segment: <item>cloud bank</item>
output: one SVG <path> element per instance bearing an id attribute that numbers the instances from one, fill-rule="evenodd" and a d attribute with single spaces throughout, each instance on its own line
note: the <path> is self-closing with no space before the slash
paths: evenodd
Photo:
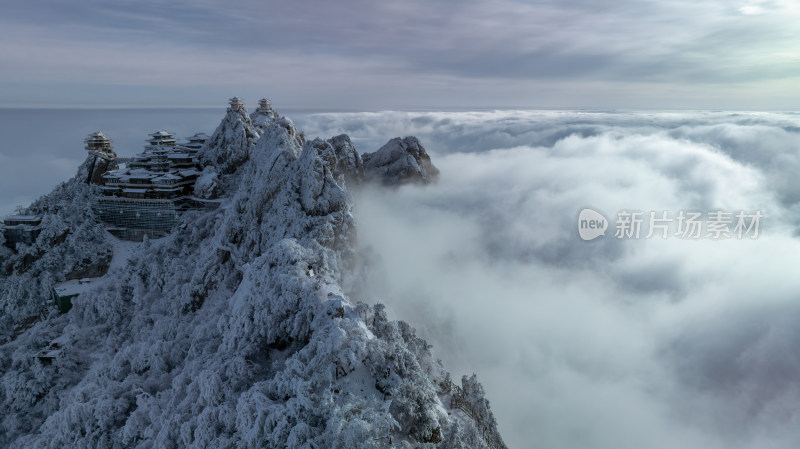
<path id="1" fill-rule="evenodd" d="M 433 343 L 436 352 L 455 373 L 477 372 L 486 387 L 503 434 L 511 447 L 616 448 L 791 448 L 798 439 L 800 358 L 794 349 L 799 341 L 798 311 L 800 243 L 795 233 L 799 220 L 792 177 L 797 171 L 797 115 L 709 113 L 621 114 L 554 112 L 316 114 L 302 119 L 309 136 L 351 132 L 363 152 L 372 150 L 388 135 L 417 134 L 443 173 L 437 186 L 362 191 L 357 200 L 360 240 L 381 261 L 373 274 L 373 288 L 398 316 L 410 320 Z M 590 243 L 577 238 L 576 213 L 588 205 L 612 215 L 619 210 L 760 210 L 764 215 L 759 239 L 687 240 L 676 239 L 619 240 L 610 234 Z"/>

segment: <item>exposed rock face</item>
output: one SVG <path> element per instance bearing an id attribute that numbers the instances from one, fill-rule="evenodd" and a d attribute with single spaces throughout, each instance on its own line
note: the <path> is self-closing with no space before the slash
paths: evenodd
<path id="1" fill-rule="evenodd" d="M 107 273 L 113 254 L 109 251 L 108 253 L 99 255 L 93 258 L 87 258 L 77 261 L 70 271 L 65 274 L 64 276 L 66 280 L 80 279 L 85 278 L 94 278 L 103 276 Z"/>
<path id="2" fill-rule="evenodd" d="M 380 182 L 385 185 L 393 186 L 410 183 L 428 184 L 435 180 L 440 172 L 433 165 L 427 152 L 416 137 L 411 136 L 402 138 L 394 138 L 374 153 L 366 153 L 362 155 L 366 180 Z"/>
<path id="3" fill-rule="evenodd" d="M 102 153 L 98 152 L 90 152 L 82 165 L 79 169 L 79 173 L 82 173 L 86 176 L 83 178 L 84 182 L 98 185 L 102 185 L 104 182 L 102 175 L 108 171 L 120 168 L 116 162 L 117 156 L 114 151 L 110 149 Z"/>
<path id="4" fill-rule="evenodd" d="M 294 138 L 298 145 L 303 145 L 306 140 L 305 134 L 297 129 L 292 120 L 286 117 L 281 117 L 274 122 L 274 123 L 285 130 L 293 138 Z"/>
<path id="5" fill-rule="evenodd" d="M 207 141 L 204 147 L 198 154 L 198 159 L 203 166 L 214 164 L 223 175 L 232 173 L 249 158 L 253 146 L 259 134 L 254 127 L 245 107 L 241 106 L 237 109 L 229 108 L 226 115 L 211 137 Z"/>
<path id="6" fill-rule="evenodd" d="M 420 447 L 441 442 L 447 447 L 504 449 L 482 391 L 464 382 L 456 389 L 426 342 L 417 337 L 409 324 L 389 320 L 383 306 L 352 302 L 341 287 L 353 249 L 355 226 L 348 195 L 337 173 L 340 162 L 353 156 L 348 138 L 306 141 L 287 118 L 268 125 L 256 143 L 251 143 L 249 117 L 229 111 L 204 153 L 208 173 L 227 173 L 225 194 L 218 210 L 185 214 L 172 235 L 123 247 L 93 222 L 80 227 L 79 217 L 89 208 L 71 203 L 72 194 L 97 188 L 71 185 L 72 193 L 56 191 L 38 202 L 43 214 L 47 205 L 56 204 L 69 219 L 49 223 L 39 240 L 45 241 L 66 226 L 74 226 L 60 254 L 50 247 L 31 269 L 44 274 L 38 285 L 19 273 L 0 278 L 0 334 L 12 336 L 0 344 L 0 447 L 24 448 L 65 447 L 371 448 Z M 60 317 L 55 310 L 34 326 L 20 331 L 5 329 L 6 317 L 30 317 L 18 298 L 44 303 L 54 279 L 62 275 L 53 263 L 63 257 L 78 259 L 101 256 L 110 247 L 117 248 L 108 273 L 72 301 L 72 311 Z M 58 347 L 45 361 L 36 354 Z"/>
<path id="7" fill-rule="evenodd" d="M 198 197 L 204 199 L 215 199 L 219 197 L 220 193 L 219 178 L 217 173 L 212 166 L 207 166 L 196 180 L 193 193 Z"/>
<path id="8" fill-rule="evenodd" d="M 344 176 L 347 186 L 356 185 L 364 181 L 364 169 L 362 159 L 348 135 L 344 134 L 326 140 L 334 149 L 337 161 L 336 168 L 334 172 L 335 176 Z"/>

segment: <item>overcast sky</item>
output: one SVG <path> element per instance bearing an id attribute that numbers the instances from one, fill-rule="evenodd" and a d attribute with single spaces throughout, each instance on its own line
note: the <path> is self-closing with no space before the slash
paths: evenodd
<path id="1" fill-rule="evenodd" d="M 85 0 L 44 0 L 32 2 L 4 2 L 0 27 L 0 106 L 89 105 L 132 106 L 214 106 L 235 93 L 251 103 L 267 95 L 279 106 L 344 110 L 437 108 L 518 107 L 797 109 L 800 99 L 799 5 L 792 0 L 592 1 L 585 0 L 503 1 L 440 0 L 381 2 L 359 0 L 291 2 L 240 0 L 151 0 L 129 1 Z"/>

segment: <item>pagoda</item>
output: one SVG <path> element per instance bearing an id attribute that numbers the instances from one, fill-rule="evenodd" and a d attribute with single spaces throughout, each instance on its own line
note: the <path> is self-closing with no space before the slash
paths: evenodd
<path id="1" fill-rule="evenodd" d="M 262 134 L 268 126 L 279 118 L 278 114 L 272 106 L 270 101 L 265 98 L 259 99 L 259 105 L 250 116 L 253 126 Z"/>
<path id="2" fill-rule="evenodd" d="M 195 158 L 197 151 L 193 148 L 178 145 L 174 135 L 164 130 L 160 130 L 148 135 L 144 152 L 133 157 L 126 168 L 110 171 L 103 175 L 104 181 L 103 189 L 104 195 L 132 199 L 152 199 L 175 200 L 190 194 L 199 173 L 197 169 Z"/>
<path id="3" fill-rule="evenodd" d="M 113 147 L 111 143 L 111 139 L 106 136 L 100 131 L 96 131 L 88 136 L 84 141 L 86 144 L 85 149 L 89 152 L 97 155 L 101 157 L 108 158 L 109 155 L 113 155 Z M 116 157 L 114 156 L 110 158 Z"/>
<path id="4" fill-rule="evenodd" d="M 257 109 L 256 108 L 256 112 L 260 112 L 264 113 L 271 112 L 272 110 L 271 102 L 267 99 L 263 98 L 259 100 L 259 105 Z"/>
<path id="5" fill-rule="evenodd" d="M 229 106 L 228 111 L 238 111 L 242 109 L 243 109 L 244 105 L 243 101 L 239 97 L 235 96 L 229 99 Z"/>

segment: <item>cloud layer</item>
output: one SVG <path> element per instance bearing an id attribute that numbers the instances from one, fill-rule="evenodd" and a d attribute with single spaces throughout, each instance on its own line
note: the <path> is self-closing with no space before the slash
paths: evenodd
<path id="1" fill-rule="evenodd" d="M 609 114 L 491 112 L 483 113 L 389 113 L 309 116 L 306 124 L 325 135 L 348 130 L 366 146 L 399 129 L 423 140 L 443 174 L 438 185 L 393 191 L 365 190 L 357 200 L 361 242 L 383 260 L 373 277 L 374 289 L 396 314 L 420 327 L 450 369 L 465 373 L 476 372 L 485 384 L 505 437 L 512 447 L 672 448 L 676 447 L 733 448 L 791 447 L 798 439 L 800 358 L 793 349 L 800 338 L 797 297 L 800 287 L 794 268 L 800 261 L 800 243 L 794 235 L 798 217 L 789 180 L 797 169 L 797 116 L 769 114 Z M 579 240 L 576 230 L 577 211 L 588 205 L 611 215 L 622 209 L 660 210 L 760 210 L 764 215 L 760 237 L 754 240 L 614 239 L 613 232 L 591 243 Z"/>

